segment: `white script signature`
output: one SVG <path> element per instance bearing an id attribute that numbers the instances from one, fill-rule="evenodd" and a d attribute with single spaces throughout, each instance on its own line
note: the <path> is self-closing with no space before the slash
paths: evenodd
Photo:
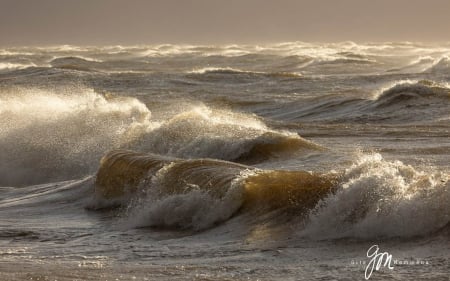
<path id="1" fill-rule="evenodd" d="M 379 253 L 379 247 L 378 245 L 374 245 L 369 248 L 367 252 L 367 257 L 371 259 L 370 260 L 366 267 L 365 272 L 365 279 L 368 280 L 371 276 L 374 270 L 378 271 L 382 266 L 386 267 L 386 266 L 390 269 L 391 269 L 395 268 L 391 265 L 392 259 L 392 255 L 387 252 L 383 252 Z"/>

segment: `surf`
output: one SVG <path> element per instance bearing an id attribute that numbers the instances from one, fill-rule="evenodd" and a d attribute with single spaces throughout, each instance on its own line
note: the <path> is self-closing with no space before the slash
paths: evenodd
<path id="1" fill-rule="evenodd" d="M 448 201 L 450 194 L 449 177 L 444 173 L 427 174 L 399 161 L 392 162 L 383 159 L 380 154 L 361 155 L 350 167 L 340 172 L 317 173 L 308 171 L 264 170 L 236 163 L 212 159 L 181 159 L 119 150 L 110 152 L 104 156 L 95 181 L 95 198 L 90 208 L 94 209 L 115 206 L 126 206 L 128 225 L 132 227 L 150 226 L 200 230 L 209 228 L 245 213 L 259 220 L 287 220 L 301 226 L 297 235 L 325 239 L 335 239 L 345 237 L 365 238 L 382 237 L 405 237 L 422 235 L 441 229 L 450 222 L 448 215 L 450 211 Z"/>

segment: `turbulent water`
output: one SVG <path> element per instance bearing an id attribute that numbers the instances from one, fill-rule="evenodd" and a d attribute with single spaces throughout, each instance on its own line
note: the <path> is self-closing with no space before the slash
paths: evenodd
<path id="1" fill-rule="evenodd" d="M 253 45 L 200 46 L 183 45 L 80 47 L 72 46 L 3 48 L 0 54 L 0 280 L 363 280 L 369 261 L 367 251 L 373 244 L 392 255 L 392 268 L 384 266 L 372 272 L 371 280 L 450 280 L 450 45 L 431 45 L 415 43 L 356 44 L 351 42 L 324 44 L 294 42 L 261 46 Z"/>

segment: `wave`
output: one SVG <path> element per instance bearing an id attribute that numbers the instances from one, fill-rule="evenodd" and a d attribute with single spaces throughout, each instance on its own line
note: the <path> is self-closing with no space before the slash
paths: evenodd
<path id="1" fill-rule="evenodd" d="M 55 46 L 47 48 L 24 47 L 0 50 L 0 55 L 4 54 L 8 60 L 13 58 L 19 62 L 25 61 L 41 66 L 51 64 L 56 68 L 84 71 L 101 70 L 105 72 L 120 72 L 135 71 L 152 72 L 156 70 L 171 73 L 187 73 L 201 75 L 257 75 L 294 78 L 303 75 L 342 75 L 383 73 L 391 71 L 396 71 L 402 73 L 419 73 L 432 63 L 423 61 L 401 68 L 408 59 L 418 55 L 424 58 L 431 56 L 436 57 L 445 55 L 445 49 L 434 46 L 421 46 L 409 44 L 397 44 L 391 43 L 378 45 L 374 44 L 313 44 L 301 42 L 288 42 L 280 44 L 270 44 L 258 46 L 246 45 L 195 45 L 109 46 L 97 47 Z M 445 65 L 443 56 L 440 64 Z"/>
<path id="2" fill-rule="evenodd" d="M 300 171 L 262 171 L 243 165 L 225 161 L 209 159 L 197 159 L 185 160 L 148 154 L 141 154 L 129 151 L 114 151 L 107 154 L 103 159 L 96 178 L 96 199 L 90 207 L 99 208 L 107 206 L 108 202 L 114 205 L 121 202 L 129 205 L 128 222 L 132 227 L 143 226 L 153 226 L 202 229 L 210 227 L 229 218 L 242 208 L 248 211 L 266 212 L 277 209 L 286 209 L 290 208 L 303 209 L 312 208 L 320 198 L 332 188 L 335 177 L 330 175 L 324 175 Z M 138 194 L 134 201 L 129 199 L 131 194 Z"/>
<path id="3" fill-rule="evenodd" d="M 387 70 L 387 72 L 406 73 L 417 73 L 426 72 L 432 65 L 436 63 L 436 59 L 430 56 L 422 56 L 410 62 L 408 65 L 398 68 L 391 69 Z"/>
<path id="4" fill-rule="evenodd" d="M 222 67 L 205 67 L 207 68 L 202 68 L 193 70 L 188 72 L 188 73 L 197 74 L 233 74 L 250 73 L 254 73 L 250 71 L 248 71 L 226 67 L 220 68 Z"/>
<path id="5" fill-rule="evenodd" d="M 16 63 L 0 62 L 0 71 L 5 70 L 13 70 L 24 69 L 30 67 L 35 67 L 36 65 L 32 63 L 25 64 L 21 63 Z"/>
<path id="6" fill-rule="evenodd" d="M 318 59 L 311 64 L 307 65 L 309 66 L 318 65 L 333 65 L 352 64 L 360 64 L 364 65 L 368 64 L 372 64 L 376 63 L 376 61 L 372 59 L 366 58 L 364 56 L 360 55 L 360 57 L 353 56 L 351 57 L 332 57 L 324 59 Z"/>
<path id="7" fill-rule="evenodd" d="M 298 72 L 286 72 L 282 71 L 276 72 L 265 72 L 253 71 L 243 70 L 227 67 L 222 68 L 220 67 L 207 67 L 193 70 L 188 72 L 190 74 L 197 74 L 206 75 L 210 74 L 225 75 L 238 75 L 242 74 L 253 75 L 258 75 L 271 77 L 278 78 L 295 78 L 302 77 L 302 74 Z"/>
<path id="8" fill-rule="evenodd" d="M 269 111 L 270 117 L 286 120 L 337 121 L 341 122 L 345 121 L 356 122 L 382 122 L 405 123 L 438 121 L 448 117 L 448 104 L 450 100 L 450 87 L 445 83 L 441 83 L 429 80 L 412 81 L 410 80 L 401 80 L 384 87 L 377 91 L 370 98 L 348 98 L 337 95 L 332 95 L 299 102 L 293 102 L 292 104 Z"/>
<path id="9" fill-rule="evenodd" d="M 17 88 L 0 91 L 0 117 L 2 121 L 0 125 L 0 185 L 22 185 L 75 178 L 96 171 L 98 160 L 105 152 L 115 147 L 119 147 L 127 142 L 125 135 L 130 137 L 141 128 L 150 126 L 150 112 L 144 104 L 133 98 L 115 97 L 95 93 L 92 89 L 84 88 L 63 88 L 53 90 Z"/>
<path id="10" fill-rule="evenodd" d="M 346 169 L 342 179 L 341 187 L 336 193 L 328 195 L 311 211 L 308 225 L 303 234 L 316 239 L 335 239 L 347 237 L 365 238 L 396 237 L 409 237 L 428 234 L 443 228 L 450 222 L 450 178 L 448 174 L 437 172 L 430 173 L 419 171 L 410 166 L 398 161 L 393 162 L 384 160 L 379 153 L 362 155 L 350 168 Z"/>
<path id="11" fill-rule="evenodd" d="M 443 74 L 447 74 L 450 73 L 450 59 L 448 56 L 444 56 L 434 61 L 434 63 L 427 69 L 423 71 L 426 73 Z"/>
<path id="12" fill-rule="evenodd" d="M 187 160 L 127 151 L 111 151 L 102 160 L 102 164 L 97 174 L 95 186 L 96 197 L 90 207 L 101 208 L 119 202 L 127 207 L 123 219 L 128 227 L 163 227 L 200 230 L 210 227 L 244 213 L 257 219 L 278 221 L 295 220 L 302 226 L 298 234 L 316 239 L 336 239 L 346 237 L 364 238 L 389 237 L 409 237 L 427 234 L 444 228 L 450 221 L 450 178 L 447 174 L 438 172 L 428 173 L 417 170 L 398 161 L 385 161 L 379 153 L 360 155 L 353 165 L 342 172 L 319 173 L 300 171 L 261 170 L 252 167 L 225 161 L 208 159 L 195 159 Z"/>
<path id="13" fill-rule="evenodd" d="M 130 144 L 131 148 L 144 152 L 150 152 L 184 158 L 198 158 L 205 157 L 226 160 L 249 161 L 265 160 L 274 157 L 296 152 L 322 150 L 320 146 L 302 138 L 298 134 L 287 131 L 279 131 L 268 128 L 261 120 L 251 115 L 210 108 L 203 105 L 199 105 L 176 115 L 167 120 L 160 122 L 158 126 Z"/>
<path id="14" fill-rule="evenodd" d="M 97 60 L 96 60 L 79 57 L 58 57 L 60 58 L 53 59 L 50 63 L 51 66 L 55 68 L 56 68 L 81 71 L 93 71 L 91 70 L 101 62 Z"/>
<path id="15" fill-rule="evenodd" d="M 412 99 L 420 101 L 424 98 L 444 99 L 450 98 L 450 88 L 445 85 L 442 85 L 433 81 L 427 80 L 416 81 L 403 81 L 395 83 L 394 85 L 385 90 L 378 96 L 376 98 L 375 102 L 376 106 L 391 106 L 400 103 L 404 103 L 407 101 Z"/>

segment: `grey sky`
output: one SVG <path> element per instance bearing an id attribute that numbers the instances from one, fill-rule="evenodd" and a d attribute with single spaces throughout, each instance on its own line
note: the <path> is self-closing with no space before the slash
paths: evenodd
<path id="1" fill-rule="evenodd" d="M 0 0 L 0 45 L 99 44 L 186 43 L 262 43 L 286 41 L 389 41 L 449 41 L 450 13 L 450 1 L 446 0 L 277 0 L 270 1 L 256 0 L 69 0 Z"/>

